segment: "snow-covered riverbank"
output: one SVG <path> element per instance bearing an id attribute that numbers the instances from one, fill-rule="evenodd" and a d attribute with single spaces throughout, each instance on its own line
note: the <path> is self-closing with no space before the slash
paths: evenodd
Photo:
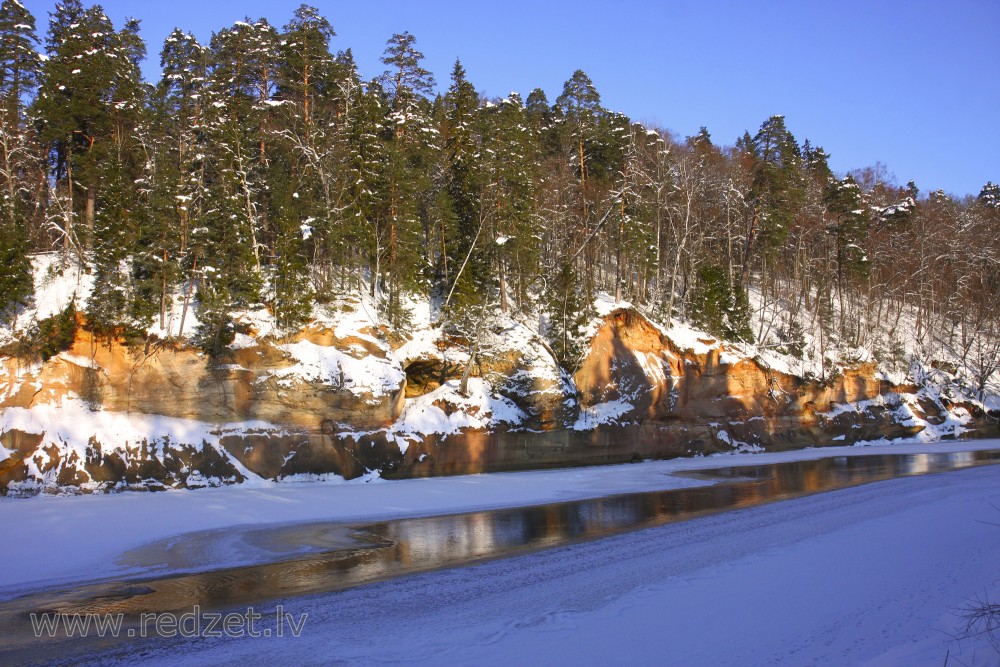
<path id="1" fill-rule="evenodd" d="M 975 597 L 998 593 L 1000 466 L 886 481 L 692 520 L 558 549 L 466 567 L 403 578 L 338 593 L 283 601 L 284 609 L 310 615 L 301 638 L 201 640 L 179 645 L 144 647 L 143 661 L 155 664 L 311 665 L 392 663 L 429 664 L 854 665 L 960 665 L 997 665 L 1000 657 L 985 640 L 953 641 L 960 622 L 955 612 Z M 136 660 L 135 653 L 112 654 L 110 660 Z"/>
<path id="2" fill-rule="evenodd" d="M 828 457 L 889 453 L 927 453 L 1000 448 L 1000 440 L 982 440 L 973 442 L 807 449 L 788 452 L 688 458 L 623 465 L 390 481 L 380 479 L 316 482 L 296 484 L 265 482 L 255 487 L 229 487 L 189 491 L 81 496 L 43 496 L 19 500 L 0 500 L 0 521 L 5 527 L 5 557 L 10 566 L 0 569 L 0 587 L 7 595 L 56 584 L 77 583 L 110 577 L 143 574 L 168 574 L 164 570 L 144 571 L 117 562 L 122 554 L 148 543 L 199 531 L 227 531 L 313 521 L 365 522 L 375 520 L 528 505 L 711 483 L 671 473 L 735 465 L 749 465 Z M 246 552 L 217 550 L 207 555 L 199 570 L 248 563 Z"/>

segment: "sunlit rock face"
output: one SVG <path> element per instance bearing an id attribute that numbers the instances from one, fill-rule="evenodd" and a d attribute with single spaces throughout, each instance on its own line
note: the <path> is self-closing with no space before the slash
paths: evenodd
<path id="1" fill-rule="evenodd" d="M 864 364 L 845 370 L 827 382 L 808 380 L 768 368 L 762 362 L 739 355 L 711 339 L 699 340 L 698 350 L 678 346 L 666 334 L 635 310 L 622 308 L 605 315 L 575 376 L 583 415 L 612 416 L 619 423 L 657 423 L 667 427 L 663 437 L 709 445 L 709 450 L 726 451 L 739 447 L 778 449 L 827 444 L 848 444 L 861 440 L 903 437 L 921 432 L 929 422 L 941 424 L 951 419 L 975 429 L 979 423 L 987 432 L 990 426 L 969 406 L 945 406 L 939 400 L 915 395 L 916 387 L 897 387 L 877 377 L 875 364 Z"/>
<path id="2" fill-rule="evenodd" d="M 670 416 L 677 416 L 678 380 L 682 377 L 684 359 L 680 350 L 642 315 L 631 309 L 619 309 L 606 316 L 591 341 L 586 356 L 574 376 L 582 406 L 591 407 L 604 403 L 619 403 L 623 410 L 619 419 L 631 421 Z"/>
<path id="3" fill-rule="evenodd" d="M 312 326 L 284 339 L 250 339 L 218 359 L 211 359 L 196 348 L 161 342 L 135 347 L 98 341 L 82 328 L 71 348 L 43 362 L 0 356 L 0 492 L 16 495 L 74 490 L 87 492 L 132 489 L 191 488 L 244 482 L 248 474 L 271 478 L 308 471 L 356 476 L 368 470 L 331 436 L 344 429 L 367 430 L 383 428 L 393 423 L 403 410 L 406 376 L 388 344 L 363 331 L 338 336 L 331 328 Z"/>
<path id="4" fill-rule="evenodd" d="M 213 423 L 259 420 L 300 429 L 320 432 L 325 422 L 347 423 L 357 428 L 377 428 L 390 424 L 400 415 L 404 400 L 405 374 L 390 350 L 366 337 L 337 338 L 330 329 L 308 328 L 283 341 L 260 340 L 228 353 L 227 357 L 213 360 L 196 349 L 164 343 L 132 348 L 116 343 L 97 342 L 84 330 L 70 349 L 36 365 L 14 357 L 0 359 L 0 408 L 28 408 L 44 404 L 57 404 L 67 398 L 80 398 L 94 409 L 175 417 Z"/>
<path id="5" fill-rule="evenodd" d="M 677 339 L 632 308 L 616 308 L 595 323 L 587 350 L 573 377 L 561 370 L 541 335 L 509 319 L 484 332 L 470 366 L 471 343 L 427 328 L 421 346 L 390 345 L 386 336 L 369 328 L 313 325 L 283 339 L 245 336 L 223 359 L 211 360 L 196 349 L 165 342 L 136 347 L 94 341 L 83 329 L 70 349 L 42 362 L 0 356 L 0 493 L 9 495 L 183 488 L 290 479 L 427 476 L 612 463 L 737 450 L 775 450 L 913 436 L 929 439 L 997 435 L 996 419 L 975 406 L 881 380 L 874 363 L 850 368 L 823 383 L 780 371 L 698 333 Z M 459 390 L 467 369 L 468 394 Z"/>

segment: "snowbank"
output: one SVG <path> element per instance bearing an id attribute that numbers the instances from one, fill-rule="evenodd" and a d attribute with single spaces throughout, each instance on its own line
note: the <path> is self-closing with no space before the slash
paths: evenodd
<path id="1" fill-rule="evenodd" d="M 397 579 L 340 592 L 281 601 L 285 611 L 309 615 L 302 635 L 292 639 L 197 640 L 142 645 L 142 659 L 146 664 L 189 665 L 291 663 L 543 664 L 758 665 L 837 664 L 895 666 L 957 664 L 996 665 L 997 655 L 982 638 L 956 642 L 960 624 L 956 612 L 980 595 L 997 595 L 995 555 L 1000 546 L 995 507 L 1000 505 L 1000 465 L 985 468 L 887 481 L 700 518 L 532 554 Z M 407 498 L 427 498 L 451 480 L 414 480 Z M 555 473 L 501 474 L 508 493 L 517 494 L 526 476 Z M 198 492 L 211 512 L 217 498 L 236 489 Z M 260 497 L 232 511 L 246 513 L 276 499 Z M 394 484 L 341 489 L 378 493 Z M 488 489 L 473 484 L 466 489 L 466 497 Z M 280 505 L 296 511 L 305 498 Z M 67 512 L 85 518 L 95 507 Z M 384 628 L 393 627 L 392 641 L 384 641 Z M 158 494 L 170 501 L 186 494 Z M 754 460 L 775 459 L 779 455 L 759 455 Z M 423 484 L 427 492 L 411 492 Z"/>
<path id="2" fill-rule="evenodd" d="M 867 454 L 971 451 L 1000 447 L 1000 441 L 810 449 L 787 452 L 679 459 L 609 466 L 371 482 L 372 478 L 344 481 L 335 477 L 305 485 L 260 481 L 250 485 L 117 495 L 38 496 L 24 500 L 0 500 L 0 521 L 5 527 L 5 557 L 18 567 L 0 568 L 0 585 L 8 594 L 60 582 L 79 582 L 141 573 L 117 561 L 118 556 L 149 542 L 198 531 L 223 528 L 229 531 L 321 520 L 354 523 L 409 516 L 421 516 L 548 503 L 624 493 L 702 485 L 710 482 L 673 474 L 739 464 L 761 464 Z M 239 554 L 219 554 L 201 564 L 204 570 L 240 564 Z"/>

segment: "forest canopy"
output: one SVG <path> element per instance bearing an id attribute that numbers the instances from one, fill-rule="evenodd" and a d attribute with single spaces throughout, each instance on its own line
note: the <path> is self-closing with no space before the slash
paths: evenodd
<path id="1" fill-rule="evenodd" d="M 281 28 L 252 18 L 219 29 L 205 45 L 178 28 L 160 45 L 161 78 L 144 82 L 140 68 L 148 52 L 136 19 L 115 27 L 100 7 L 65 0 L 55 7 L 45 34 L 18 0 L 3 0 L 0 15 L 0 319 L 11 319 L 32 300 L 31 255 L 53 250 L 93 272 L 95 289 L 86 306 L 86 327 L 105 338 L 142 336 L 176 298 L 198 305 L 199 343 L 211 351 L 225 347 L 235 335 L 234 309 L 264 305 L 286 330 L 306 322 L 314 305 L 357 290 L 371 295 L 388 325 L 405 334 L 408 297 L 437 302 L 445 322 L 460 330 L 487 311 L 538 315 L 558 360 L 572 367 L 580 333 L 597 292 L 628 300 L 666 319 L 681 318 L 730 341 L 778 340 L 793 354 L 802 335 L 800 321 L 841 346 L 878 346 L 879 322 L 894 331 L 904 312 L 913 314 L 917 337 L 944 341 L 967 357 L 1000 339 L 1000 187 L 988 181 L 978 196 L 960 199 L 898 183 L 877 166 L 835 175 L 821 146 L 795 137 L 779 114 L 728 144 L 716 141 L 705 128 L 684 140 L 606 108 L 586 72 L 573 72 L 554 101 L 539 89 L 492 99 L 481 94 L 458 61 L 440 88 L 410 33 L 393 34 L 385 45 L 383 74 L 366 81 L 346 48 L 334 52 L 334 26 L 313 7 L 301 5 Z M 758 309 L 781 303 L 771 320 L 752 316 L 748 290 L 754 290 Z"/>

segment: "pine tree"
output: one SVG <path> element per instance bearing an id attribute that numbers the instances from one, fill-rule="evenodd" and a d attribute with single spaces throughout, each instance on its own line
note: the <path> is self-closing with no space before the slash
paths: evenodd
<path id="1" fill-rule="evenodd" d="M 13 222 L 5 221 L 0 223 L 0 320 L 15 317 L 19 308 L 28 305 L 33 294 L 32 269 L 28 253 L 28 239 L 23 225 Z M 6 205 L 0 213 L 1 218 L 8 218 L 9 214 Z"/>
<path id="2" fill-rule="evenodd" d="M 258 306 L 264 281 L 263 268 L 269 257 L 265 236 L 275 234 L 266 220 L 269 130 L 276 79 L 277 32 L 265 20 L 253 21 L 240 21 L 212 36 L 210 49 L 208 79 L 203 102 L 204 121 L 201 127 L 205 138 L 205 204 L 201 222 L 192 233 L 192 266 L 200 266 L 198 287 L 201 327 L 198 337 L 205 350 L 220 353 L 235 333 L 231 310 Z"/>
<path id="3" fill-rule="evenodd" d="M 204 213 L 204 226 L 197 227 L 192 238 L 194 259 L 199 267 L 198 293 L 200 326 L 195 339 L 212 356 L 221 354 L 232 341 L 236 333 L 234 311 L 255 306 L 259 302 L 263 283 L 261 272 L 256 268 L 248 220 L 245 214 L 243 194 L 235 183 L 232 172 L 224 169 L 217 174 L 218 182 L 210 184 L 209 198 L 212 203 Z"/>
<path id="4" fill-rule="evenodd" d="M 546 333 L 558 363 L 564 368 L 573 370 L 582 351 L 580 345 L 583 329 L 591 312 L 583 297 L 580 280 L 572 263 L 567 259 L 563 259 L 546 284 L 545 302 L 547 321 Z"/>
<path id="5" fill-rule="evenodd" d="M 864 201 L 857 183 L 854 178 L 849 175 L 842 180 L 829 180 L 825 195 L 827 209 L 832 218 L 830 232 L 835 237 L 839 281 L 842 283 L 848 276 L 862 274 L 866 269 L 868 262 L 866 254 L 861 246 L 867 233 L 867 206 Z"/>
<path id="6" fill-rule="evenodd" d="M 139 64 L 145 53 L 138 31 L 138 22 L 129 20 L 121 32 L 117 32 L 99 5 L 83 10 L 78 0 L 71 0 L 57 6 L 52 18 L 47 43 L 49 58 L 44 62 L 41 84 L 33 113 L 40 119 L 42 141 L 50 148 L 53 174 L 57 184 L 57 194 L 63 197 L 65 210 L 55 223 L 61 230 L 67 248 L 91 248 L 98 193 L 101 187 L 101 166 L 118 144 L 128 142 L 144 110 L 144 90 L 139 72 Z M 81 210 L 87 233 L 80 235 L 76 229 L 75 220 Z"/>
<path id="7" fill-rule="evenodd" d="M 199 319 L 202 325 L 197 338 L 207 351 L 218 354 L 230 342 L 235 332 L 231 310 L 258 304 L 262 287 L 261 254 L 258 224 L 260 220 L 259 205 L 255 184 L 251 179 L 257 172 L 251 156 L 253 136 L 247 136 L 245 127 L 240 125 L 238 116 L 232 112 L 217 88 L 211 86 L 207 92 L 206 117 L 204 127 L 207 148 L 211 157 L 206 169 L 205 193 L 206 205 L 199 224 L 192 231 L 192 266 L 198 266 Z"/>
<path id="8" fill-rule="evenodd" d="M 576 70 L 570 79 L 565 82 L 562 93 L 556 100 L 556 105 L 568 125 L 572 156 L 576 164 L 580 190 L 581 219 L 586 220 L 588 213 L 587 189 L 588 169 L 588 157 L 586 149 L 593 142 L 604 112 L 600 102 L 600 96 L 590 78 L 581 70 Z"/>
<path id="9" fill-rule="evenodd" d="M 387 42 L 385 51 L 381 61 L 390 68 L 383 75 L 387 92 L 392 100 L 404 100 L 409 104 L 432 93 L 435 83 L 434 76 L 420 65 L 425 56 L 415 48 L 416 38 L 408 32 L 394 34 Z M 402 104 L 397 102 L 395 106 L 397 111 L 401 110 Z"/>
<path id="10" fill-rule="evenodd" d="M 345 176 L 350 150 L 347 133 L 353 91 L 360 86 L 352 56 L 347 52 L 334 59 L 328 46 L 335 32 L 315 8 L 304 5 L 297 9 L 293 18 L 285 27 L 280 41 L 276 116 L 272 131 L 274 150 L 284 154 L 274 157 L 267 178 L 273 193 L 268 216 L 275 221 L 275 245 L 279 244 L 282 228 L 291 225 L 272 185 L 291 178 L 295 181 L 295 206 L 300 219 L 289 233 L 306 236 L 301 251 L 313 259 L 312 280 L 320 299 L 329 299 L 337 279 L 344 285 L 347 266 L 355 260 L 357 236 L 346 222 L 344 201 L 348 184 Z M 287 273 L 291 267 L 275 267 L 275 271 Z M 275 258 L 289 256 L 276 251 Z"/>
<path id="11" fill-rule="evenodd" d="M 1000 209 L 1000 184 L 994 184 L 989 180 L 982 188 L 976 199 L 983 205 L 990 208 Z"/>
<path id="12" fill-rule="evenodd" d="M 628 142 L 623 150 L 617 192 L 618 201 L 613 220 L 609 221 L 607 239 L 614 256 L 615 274 L 615 300 L 622 300 L 625 290 L 632 288 L 633 293 L 628 297 L 642 302 L 645 298 L 644 289 L 647 285 L 648 277 L 656 269 L 657 231 L 655 223 L 655 214 L 657 187 L 654 177 L 658 154 L 662 149 L 662 140 L 656 132 L 652 133 L 639 123 L 631 123 L 627 129 Z M 619 122 L 625 123 L 628 119 L 619 116 Z M 710 151 L 710 143 L 702 150 Z"/>
<path id="13" fill-rule="evenodd" d="M 152 153 L 147 103 L 148 89 L 141 80 L 140 65 L 145 56 L 145 46 L 139 34 L 139 22 L 129 18 L 108 46 L 107 63 L 111 85 L 109 104 L 111 133 L 99 164 L 93 167 L 99 184 L 94 205 L 92 259 L 95 269 L 94 291 L 88 301 L 88 326 L 99 335 L 108 339 L 121 335 L 131 338 L 141 337 L 157 307 L 156 289 L 163 279 L 158 273 L 165 270 L 151 241 L 150 204 L 151 181 L 155 174 L 149 157 Z"/>
<path id="14" fill-rule="evenodd" d="M 295 10 L 294 17 L 285 27 L 281 37 L 278 81 L 280 96 L 285 100 L 293 102 L 300 111 L 304 134 L 307 142 L 313 129 L 317 97 L 335 95 L 335 91 L 330 89 L 335 85 L 334 75 L 335 63 L 329 51 L 330 40 L 336 34 L 328 21 L 320 15 L 316 8 L 304 4 Z"/>
<path id="15" fill-rule="evenodd" d="M 102 162 L 100 169 L 102 187 L 96 209 L 93 250 L 94 290 L 88 300 L 87 315 L 88 327 L 101 338 L 112 340 L 121 335 L 131 337 L 137 333 L 136 323 L 130 318 L 134 298 L 130 267 L 130 251 L 136 248 L 140 224 L 136 217 L 146 212 L 143 206 L 134 206 L 137 197 L 128 174 L 129 169 L 115 153 Z"/>
<path id="16" fill-rule="evenodd" d="M 833 173 L 828 163 L 829 156 L 822 147 L 813 147 L 808 139 L 804 143 L 802 148 L 803 166 L 814 181 L 825 187 L 834 177 Z"/>
<path id="17" fill-rule="evenodd" d="M 35 18 L 16 0 L 4 0 L 0 6 L 0 318 L 15 315 L 19 307 L 27 305 L 33 293 L 28 227 L 37 190 L 32 178 L 36 158 L 25 119 L 24 98 L 35 89 L 40 69 L 40 58 L 33 46 L 38 42 L 35 32 Z"/>
<path id="18" fill-rule="evenodd" d="M 294 175 L 288 169 L 289 178 L 283 181 L 274 179 L 271 194 L 276 213 L 273 219 L 275 232 L 269 271 L 270 301 L 275 318 L 279 326 L 289 329 L 301 324 L 309 318 L 312 309 L 313 291 L 309 278 L 307 257 L 305 253 L 306 243 L 312 234 L 308 222 L 309 218 L 304 212 L 310 203 L 299 193 Z"/>
<path id="19" fill-rule="evenodd" d="M 424 57 L 414 46 L 416 41 L 407 31 L 389 38 L 382 62 L 389 67 L 383 76 L 389 97 L 390 106 L 385 129 L 387 141 L 386 174 L 388 178 L 388 203 L 386 251 L 386 285 L 388 289 L 386 311 L 391 323 L 398 324 L 406 318 L 400 297 L 403 290 L 416 288 L 424 284 L 426 251 L 421 238 L 420 204 L 428 189 L 429 170 L 424 167 L 431 161 L 435 145 L 434 129 L 431 125 L 429 105 L 425 96 L 433 90 L 434 77 L 420 65 Z"/>
<path id="20" fill-rule="evenodd" d="M 136 244 L 145 232 L 148 201 L 141 192 L 149 173 L 144 142 L 148 142 L 146 116 L 148 90 L 141 78 L 140 66 L 146 51 L 139 33 L 139 22 L 129 18 L 118 32 L 98 5 L 84 10 L 77 1 L 58 6 L 50 24 L 48 47 L 50 56 L 43 68 L 42 81 L 34 110 L 40 121 L 42 141 L 49 147 L 56 186 L 56 209 L 65 246 L 74 248 L 83 260 L 85 250 L 95 265 L 95 290 L 87 305 L 93 330 L 110 337 L 130 327 L 139 328 L 146 324 L 150 296 L 145 286 L 150 268 L 147 246 Z M 80 236 L 74 222 L 82 210 L 86 233 Z"/>
<path id="21" fill-rule="evenodd" d="M 745 237 L 742 276 L 742 283 L 747 285 L 753 256 L 761 246 L 767 251 L 774 251 L 783 243 L 803 202 L 805 190 L 802 175 L 802 155 L 797 143 L 785 125 L 784 117 L 776 115 L 764 122 L 759 131 L 745 149 L 750 152 L 752 183 L 750 196 L 753 203 L 753 217 Z"/>
<path id="22" fill-rule="evenodd" d="M 193 228 L 201 223 L 206 202 L 205 177 L 208 147 L 205 126 L 205 103 L 207 88 L 208 51 L 190 34 L 176 28 L 165 39 L 160 58 L 162 74 L 153 99 L 154 135 L 152 189 L 150 194 L 152 242 L 160 263 L 159 274 L 160 328 L 166 328 L 166 313 L 175 281 L 181 275 L 187 275 L 187 286 L 193 286 L 198 267 L 191 249 Z M 185 289 L 180 328 L 186 324 L 191 290 Z"/>
<path id="23" fill-rule="evenodd" d="M 538 161 L 537 134 L 533 131 L 520 95 L 513 93 L 496 105 L 483 110 L 490 118 L 485 124 L 484 152 L 487 158 L 485 165 L 488 203 L 493 209 L 490 241 L 495 259 L 495 269 L 490 271 L 490 281 L 495 284 L 500 296 L 500 307 L 505 313 L 508 308 L 508 292 L 513 292 L 520 308 L 528 299 L 528 285 L 533 282 L 538 273 L 539 250 L 537 240 L 539 232 L 534 207 L 539 181 L 536 172 Z"/>
<path id="24" fill-rule="evenodd" d="M 380 84 L 373 80 L 366 87 L 358 86 L 352 91 L 345 131 L 350 150 L 345 167 L 345 228 L 344 243 L 354 239 L 365 252 L 364 258 L 371 270 L 371 288 L 373 296 L 379 293 L 379 281 L 387 258 L 388 234 L 388 203 L 389 187 L 387 133 L 384 128 L 387 103 Z"/>
<path id="25" fill-rule="evenodd" d="M 174 201 L 175 229 L 180 253 L 187 249 L 192 223 L 198 219 L 204 200 L 204 171 L 206 144 L 204 103 L 207 85 L 208 52 L 191 34 L 175 28 L 165 40 L 161 54 L 162 76 L 155 93 L 156 131 L 162 139 L 165 162 L 161 167 L 158 180 L 169 190 Z"/>
<path id="26" fill-rule="evenodd" d="M 4 0 L 0 5 L 0 96 L 2 100 L 4 126 L 20 126 L 23 116 L 23 99 L 32 93 L 36 87 L 41 65 L 41 59 L 34 46 L 38 43 L 35 17 L 17 0 Z"/>
<path id="27" fill-rule="evenodd" d="M 543 89 L 537 88 L 530 92 L 525 102 L 526 114 L 532 130 L 536 135 L 540 147 L 544 155 L 554 155 L 560 151 L 560 138 L 553 107 L 549 104 L 546 94 Z"/>
<path id="28" fill-rule="evenodd" d="M 487 216 L 493 214 L 492 207 L 483 208 L 484 177 L 481 151 L 491 150 L 481 144 L 480 117 L 477 113 L 479 105 L 479 97 L 474 87 L 466 78 L 465 70 L 457 59 L 452 74 L 452 83 L 443 99 L 441 123 L 447 172 L 445 194 L 449 211 L 442 218 L 440 234 L 443 260 L 442 275 L 449 277 L 445 282 L 451 308 L 459 310 L 478 306 L 491 297 L 490 290 L 484 289 L 487 285 L 492 286 L 490 259 L 491 237 L 483 232 Z"/>

